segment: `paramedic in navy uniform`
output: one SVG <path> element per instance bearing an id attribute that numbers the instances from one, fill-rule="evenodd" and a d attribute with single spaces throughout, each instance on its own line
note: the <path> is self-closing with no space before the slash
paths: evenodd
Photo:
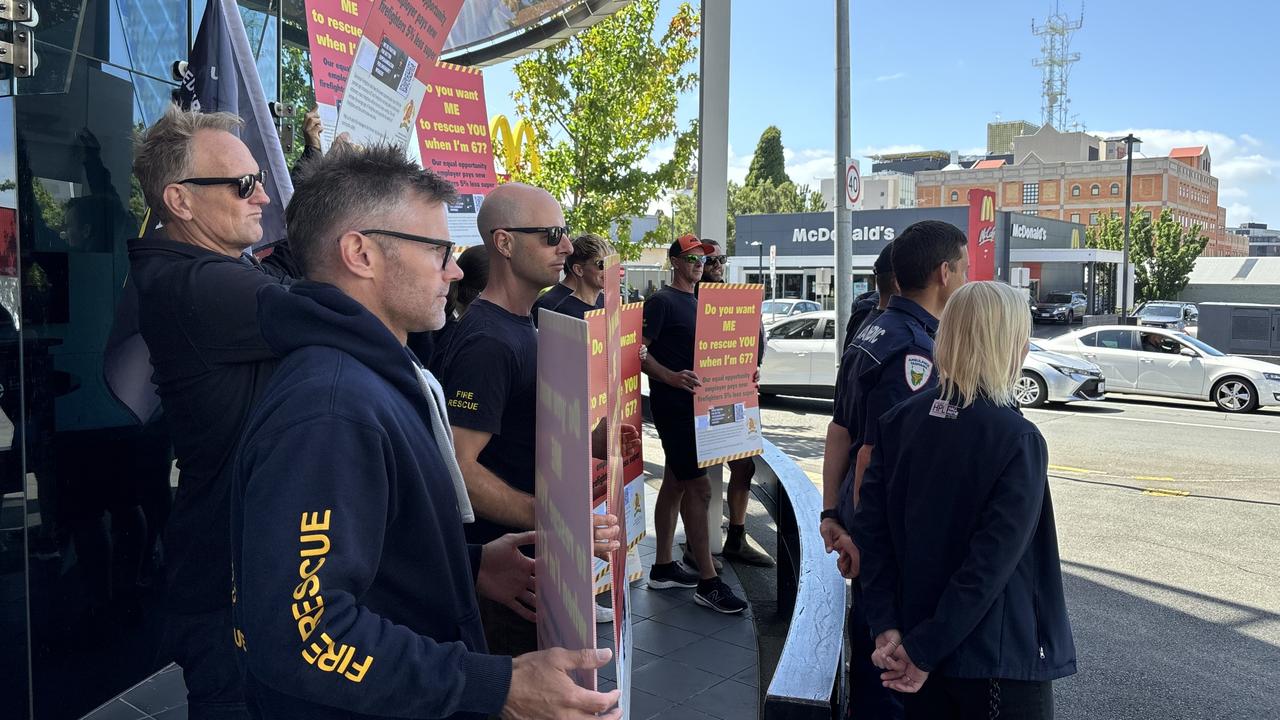
<path id="1" fill-rule="evenodd" d="M 862 473 L 870 461 L 871 450 L 877 442 L 875 420 L 896 404 L 937 384 L 933 366 L 933 337 L 941 311 L 951 294 L 966 280 L 968 265 L 966 236 L 957 228 L 941 221 L 924 221 L 911 225 L 893 242 L 892 259 L 900 294 L 892 297 L 885 312 L 863 327 L 844 353 L 837 382 L 833 418 L 828 428 L 824 458 L 824 506 L 820 526 L 828 552 L 839 552 L 838 566 L 844 576 L 854 580 L 854 601 L 847 624 L 853 656 L 851 671 L 851 705 L 857 716 L 879 720 L 894 720 L 901 717 L 901 702 L 880 684 L 878 671 L 868 660 L 873 641 L 864 616 L 858 582 L 858 552 L 847 530 L 851 525 Z"/>
<path id="2" fill-rule="evenodd" d="M 1013 393 L 1029 345 L 1030 321 L 1023 296 L 1002 282 L 974 282 L 958 290 L 945 307 L 936 341 L 935 357 L 940 386 L 899 404 L 879 419 L 880 437 L 864 479 L 852 530 L 861 554 L 861 579 L 867 616 L 877 639 L 872 662 L 884 670 L 884 686 L 904 693 L 905 718 L 965 718 L 1040 719 L 1054 716 L 1051 681 L 1076 672 L 1075 652 L 1065 604 L 1055 526 L 1047 476 L 1048 452 L 1040 430 L 1019 412 Z"/>

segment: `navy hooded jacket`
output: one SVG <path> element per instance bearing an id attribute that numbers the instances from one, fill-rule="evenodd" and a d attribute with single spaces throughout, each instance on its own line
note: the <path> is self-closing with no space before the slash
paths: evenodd
<path id="1" fill-rule="evenodd" d="M 232 491 L 233 605 L 237 639 L 247 671 L 246 695 L 264 716 L 320 718 L 379 717 L 435 718 L 498 713 L 505 703 L 511 679 L 511 658 L 487 655 L 475 592 L 480 547 L 466 545 L 455 491 L 431 431 L 429 407 L 420 386 L 413 357 L 378 319 L 335 286 L 307 282 L 284 288 L 263 288 L 258 297 L 263 337 L 284 357 L 250 416 L 235 463 Z"/>
<path id="2" fill-rule="evenodd" d="M 941 391 L 934 389 L 900 403 L 879 419 L 881 440 L 875 445 L 851 531 L 861 553 L 861 579 L 868 620 L 874 635 L 896 628 L 902 633 L 902 645 L 919 669 L 946 677 L 1046 681 L 1075 673 L 1075 651 L 1064 598 L 1056 533 L 1047 475 L 1048 451 L 1040 431 L 1016 409 L 998 406 L 981 397 L 964 409 L 940 400 Z"/>

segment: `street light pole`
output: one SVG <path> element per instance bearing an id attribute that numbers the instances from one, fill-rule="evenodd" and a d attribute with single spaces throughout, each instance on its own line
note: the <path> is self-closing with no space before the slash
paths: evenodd
<path id="1" fill-rule="evenodd" d="M 1129 296 L 1130 233 L 1131 219 L 1131 203 L 1133 148 L 1134 144 L 1141 141 L 1130 133 L 1121 139 L 1126 145 L 1126 188 L 1124 214 L 1124 228 L 1122 262 L 1121 291 L 1121 315 L 1122 321 L 1128 319 Z"/>

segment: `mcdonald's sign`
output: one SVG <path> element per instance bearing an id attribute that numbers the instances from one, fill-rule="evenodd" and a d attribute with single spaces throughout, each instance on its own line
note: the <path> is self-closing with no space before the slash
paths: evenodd
<path id="1" fill-rule="evenodd" d="M 968 230 L 969 280 L 995 280 L 995 191 L 970 188 L 968 192 L 969 208 Z"/>
<path id="2" fill-rule="evenodd" d="M 538 154 L 534 130 L 530 124 L 523 120 L 516 122 L 514 133 L 506 115 L 498 115 L 491 121 L 490 132 L 495 158 L 503 163 L 505 173 L 509 177 L 516 168 L 525 167 L 528 172 L 536 174 L 540 171 L 540 158 Z"/>

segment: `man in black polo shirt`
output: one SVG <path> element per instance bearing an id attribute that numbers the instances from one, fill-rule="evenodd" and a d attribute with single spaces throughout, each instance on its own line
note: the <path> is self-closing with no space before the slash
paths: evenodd
<path id="1" fill-rule="evenodd" d="M 262 286 L 287 283 L 291 264 L 287 248 L 280 245 L 263 266 L 243 253 L 262 238 L 261 208 L 271 202 L 262 186 L 260 168 L 247 148 L 234 134 L 242 124 L 239 117 L 225 113 L 190 113 L 174 107 L 147 131 L 137 146 L 134 169 L 149 207 L 163 220 L 166 239 L 139 238 L 128 243 L 132 279 L 138 290 L 140 331 L 148 347 L 162 405 L 170 426 L 181 479 L 164 536 L 167 570 L 165 650 L 183 669 L 191 718 L 247 717 L 231 624 L 230 459 L 253 400 L 264 387 L 275 364 L 275 355 L 260 335 L 256 294 Z"/>
<path id="2" fill-rule="evenodd" d="M 538 311 L 543 308 L 580 319 L 591 310 L 604 307 L 604 258 L 614 253 L 612 245 L 605 239 L 592 234 L 584 234 L 572 241 L 573 252 L 564 262 L 564 279 L 537 299 L 532 310 L 532 317 L 536 327 L 538 320 Z"/>
<path id="3" fill-rule="evenodd" d="M 701 384 L 693 368 L 697 305 L 694 288 L 702 276 L 706 256 L 715 253 L 715 246 L 702 243 L 695 235 L 684 235 L 669 247 L 673 276 L 672 283 L 651 295 L 644 303 L 643 340 L 649 351 L 641 366 L 650 377 L 650 407 L 663 446 L 669 479 L 664 478 L 655 506 L 657 553 L 648 579 L 649 587 L 657 589 L 696 587 L 694 602 L 722 613 L 740 613 L 747 605 L 719 578 L 714 567 L 708 536 L 708 510 L 711 488 L 705 469 L 698 467 L 694 435 L 693 394 Z M 686 536 L 700 572 L 693 574 L 672 560 L 676 513 L 684 520 Z"/>
<path id="4" fill-rule="evenodd" d="M 489 257 L 488 284 L 455 328 L 446 347 L 440 349 L 438 365 L 455 439 L 455 452 L 477 520 L 466 530 L 469 543 L 484 544 L 508 533 L 534 528 L 534 483 L 537 374 L 537 333 L 529 313 L 540 290 L 557 282 L 562 267 L 573 249 L 560 205 L 546 190 L 518 183 L 500 185 L 485 200 L 476 220 Z M 515 655 L 537 649 L 536 627 L 502 604 L 481 600 L 480 607 L 490 652 Z M 609 515 L 604 522 L 614 526 L 602 538 L 615 547 L 616 519 Z"/>

